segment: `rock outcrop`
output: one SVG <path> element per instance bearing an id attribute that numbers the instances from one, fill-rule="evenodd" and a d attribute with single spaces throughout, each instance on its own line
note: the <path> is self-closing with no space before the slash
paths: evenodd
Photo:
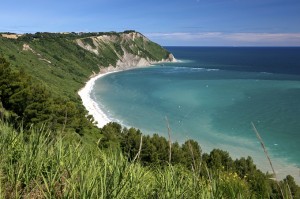
<path id="1" fill-rule="evenodd" d="M 161 62 L 175 62 L 176 60 L 172 54 L 157 44 L 151 41 L 140 33 L 136 32 L 131 32 L 127 33 L 123 33 L 108 35 L 95 36 L 84 38 L 77 39 L 76 42 L 79 46 L 93 53 L 98 56 L 103 57 L 115 57 L 115 62 L 109 64 L 116 68 L 125 69 L 127 68 L 149 66 L 149 65 Z"/>

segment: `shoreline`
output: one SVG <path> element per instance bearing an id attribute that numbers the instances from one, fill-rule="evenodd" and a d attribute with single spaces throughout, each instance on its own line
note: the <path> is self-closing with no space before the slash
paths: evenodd
<path id="1" fill-rule="evenodd" d="M 114 121 L 109 118 L 99 106 L 91 97 L 91 92 L 93 89 L 96 80 L 112 73 L 120 72 L 133 69 L 150 67 L 156 64 L 165 63 L 167 62 L 158 62 L 153 64 L 137 66 L 116 67 L 110 66 L 106 68 L 102 68 L 98 74 L 92 75 L 83 88 L 78 91 L 78 93 L 82 100 L 84 106 L 88 112 L 88 114 L 93 116 L 95 122 L 98 122 L 94 125 L 101 128 L 108 123 Z M 281 180 L 289 174 L 293 176 L 296 182 L 296 183 L 300 183 L 299 173 L 299 169 L 296 165 L 288 163 L 285 159 L 273 157 L 272 160 L 275 165 L 276 172 L 279 179 Z M 259 155 L 254 155 L 262 150 L 258 148 L 258 151 L 247 150 L 247 154 L 252 157 L 255 164 L 258 168 L 264 172 L 270 172 L 269 164 L 266 158 L 263 153 Z M 217 147 L 223 150 L 230 151 L 230 155 L 236 158 L 245 157 L 244 153 L 240 153 L 235 150 L 231 147 L 222 146 L 224 147 Z M 209 150 L 205 152 L 208 152 L 212 150 L 209 146 L 204 147 L 205 144 L 201 146 Z"/>
<path id="2" fill-rule="evenodd" d="M 82 88 L 77 92 L 81 99 L 83 105 L 88 112 L 88 115 L 92 115 L 96 126 L 99 128 L 101 128 L 105 125 L 110 122 L 112 122 L 104 112 L 98 105 L 91 97 L 91 92 L 93 89 L 96 80 L 105 76 L 112 73 L 120 72 L 133 69 L 150 67 L 156 64 L 170 63 L 174 62 L 174 63 L 178 62 L 174 57 L 172 61 L 168 61 L 164 60 L 150 63 L 146 64 L 138 64 L 134 66 L 123 65 L 118 67 L 109 66 L 105 68 L 101 68 L 99 73 L 91 75 L 89 80 L 85 83 L 84 87 Z"/>
<path id="3" fill-rule="evenodd" d="M 100 78 L 114 72 L 108 72 L 106 73 L 100 73 L 96 75 L 94 75 L 86 82 L 85 86 L 78 91 L 78 95 L 80 96 L 83 105 L 88 112 L 88 115 L 92 115 L 94 119 L 95 122 L 97 122 L 95 125 L 99 128 L 101 128 L 106 124 L 110 122 L 109 118 L 104 113 L 98 106 L 96 102 L 92 99 L 90 95 L 93 88 L 96 80 Z"/>

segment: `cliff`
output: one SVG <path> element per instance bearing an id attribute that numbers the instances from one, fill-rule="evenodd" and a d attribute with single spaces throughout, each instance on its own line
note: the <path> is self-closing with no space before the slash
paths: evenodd
<path id="1" fill-rule="evenodd" d="M 175 61 L 174 56 L 170 53 L 157 44 L 153 43 L 147 38 L 141 34 L 137 32 L 130 32 L 128 33 L 122 33 L 115 35 L 106 35 L 96 36 L 85 38 L 76 39 L 77 44 L 84 49 L 93 53 L 97 56 L 105 57 L 106 56 L 114 56 L 116 61 L 117 62 L 109 63 L 118 68 L 125 68 L 129 66 L 136 66 L 138 67 L 143 66 L 147 66 L 159 62 L 170 62 Z"/>
<path id="2" fill-rule="evenodd" d="M 55 93 L 62 95 L 67 98 L 74 98 L 79 99 L 75 92 L 80 89 L 91 75 L 99 72 L 104 69 L 125 69 L 129 67 L 134 67 L 147 66 L 154 63 L 175 61 L 174 56 L 159 45 L 151 41 L 140 33 L 133 31 L 126 31 L 121 33 L 111 32 L 104 33 L 100 32 L 94 33 L 41 33 L 17 35 L 15 38 L 13 34 L 0 34 L 0 55 L 8 60 L 15 69 L 20 69 L 20 67 L 34 78 L 42 82 Z"/>

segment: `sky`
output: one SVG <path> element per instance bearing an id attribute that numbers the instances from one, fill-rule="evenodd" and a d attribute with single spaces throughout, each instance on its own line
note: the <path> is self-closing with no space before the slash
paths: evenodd
<path id="1" fill-rule="evenodd" d="M 133 30 L 140 32 L 152 40 L 164 46 L 300 46 L 300 0 L 80 0 L 1 0 L 0 9 L 0 32 L 30 33 L 39 32 L 97 32 Z"/>

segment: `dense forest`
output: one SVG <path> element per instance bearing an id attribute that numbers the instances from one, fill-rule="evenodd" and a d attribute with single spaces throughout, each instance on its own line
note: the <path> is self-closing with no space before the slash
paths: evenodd
<path id="1" fill-rule="evenodd" d="M 129 198 L 296 198 L 300 198 L 300 188 L 295 182 L 293 177 L 289 175 L 278 183 L 274 180 L 272 174 L 265 174 L 256 167 L 251 157 L 243 157 L 234 161 L 227 152 L 219 149 L 215 149 L 209 153 L 203 153 L 199 144 L 193 140 L 188 140 L 183 143 L 173 142 L 159 135 L 144 135 L 140 130 L 133 128 L 124 128 L 116 123 L 110 123 L 100 129 L 94 126 L 92 117 L 88 115 L 75 91 L 88 78 L 87 71 L 93 68 L 77 68 L 83 74 L 61 73 L 73 77 L 65 80 L 75 90 L 67 91 L 67 87 L 50 86 L 52 80 L 46 80 L 54 76 L 54 68 L 37 73 L 31 73 L 31 67 L 39 66 L 39 55 L 33 62 L 34 56 L 30 55 L 31 62 L 26 59 L 26 55 L 14 54 L 12 48 L 19 46 L 18 41 L 13 41 L 16 45 L 6 46 L 10 51 L 1 51 L 3 56 L 0 60 L 0 192 L 0 198 Z M 28 41 L 38 38 L 55 39 L 61 37 L 66 40 L 79 38 L 78 34 L 73 34 L 66 36 L 62 34 L 44 34 L 38 33 L 25 35 L 20 41 Z M 60 59 L 71 67 L 70 63 L 61 55 Z M 84 51 L 85 56 L 91 55 L 88 51 Z M 47 75 L 41 79 L 39 74 Z M 94 36 L 86 33 L 85 37 Z M 90 58 L 81 58 L 88 61 Z"/>
<path id="2" fill-rule="evenodd" d="M 2 119 L 4 118 L 17 125 L 22 122 L 26 128 L 33 124 L 47 124 L 47 127 L 51 130 L 55 130 L 64 126 L 67 128 L 71 128 L 79 134 L 83 134 L 83 130 L 92 127 L 90 123 L 85 117 L 85 112 L 84 108 L 73 101 L 61 98 L 52 94 L 43 83 L 34 81 L 32 77 L 26 74 L 24 70 L 14 71 L 11 68 L 9 63 L 2 58 L 0 58 L 0 100 L 1 98 L 0 108 L 4 108 L 6 110 L 7 114 L 0 112 Z"/>

